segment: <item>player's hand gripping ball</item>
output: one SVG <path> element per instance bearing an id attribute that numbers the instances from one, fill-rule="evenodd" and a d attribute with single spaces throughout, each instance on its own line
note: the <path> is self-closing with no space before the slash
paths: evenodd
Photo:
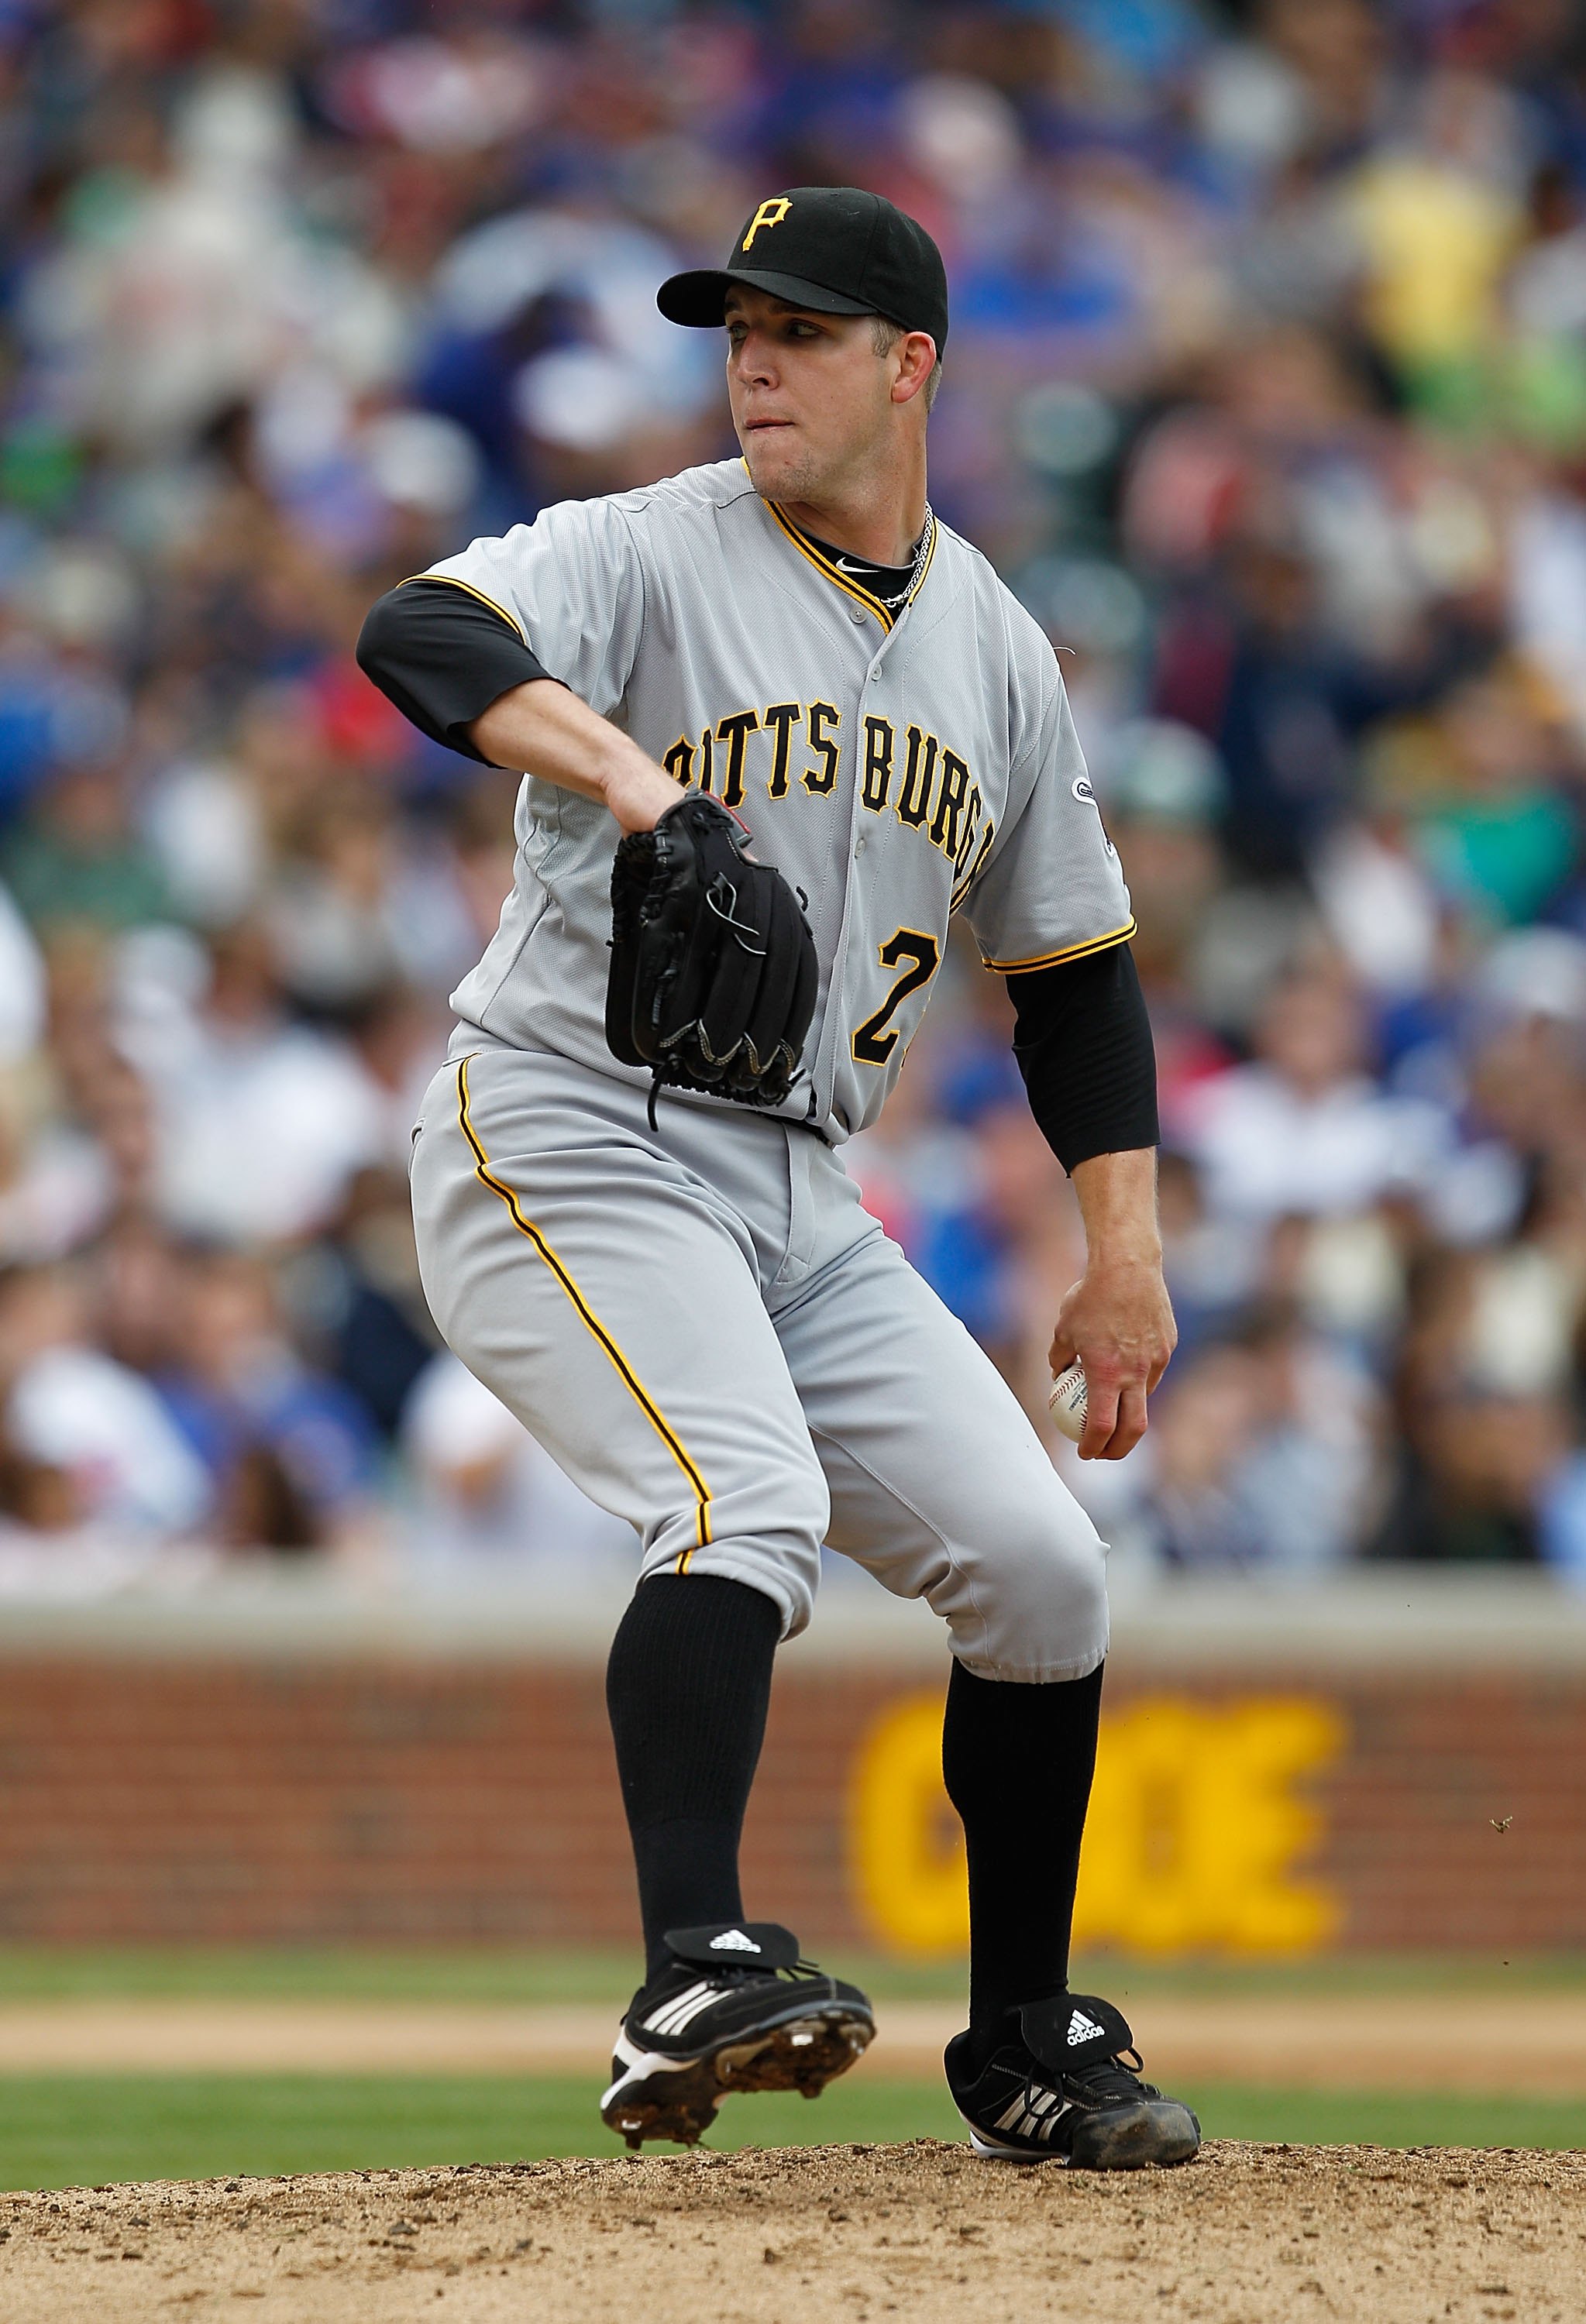
<path id="1" fill-rule="evenodd" d="M 652 831 L 627 834 L 616 849 L 612 878 L 613 937 L 604 1020 L 608 1045 L 620 1062 L 650 1069 L 656 1083 L 710 1093 L 754 1106 L 776 1106 L 787 1098 L 798 1072 L 817 993 L 817 965 L 813 937 L 791 888 L 776 868 L 754 862 L 743 827 L 715 798 L 691 792 L 663 812 Z"/>
<path id="2" fill-rule="evenodd" d="M 1067 1367 L 1054 1379 L 1048 1397 L 1048 1410 L 1055 1424 L 1061 1433 L 1076 1443 L 1083 1436 L 1088 1408 L 1086 1383 L 1083 1366 L 1076 1361 Z"/>

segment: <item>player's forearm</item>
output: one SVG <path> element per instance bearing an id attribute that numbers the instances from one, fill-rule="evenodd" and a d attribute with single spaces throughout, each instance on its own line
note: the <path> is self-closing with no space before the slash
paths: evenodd
<path id="1" fill-rule="evenodd" d="M 1054 1378 L 1077 1359 L 1085 1372 L 1088 1410 L 1079 1452 L 1083 1459 L 1121 1459 L 1147 1430 L 1147 1398 L 1163 1375 L 1177 1338 L 1161 1265 L 1154 1148 L 1100 1154 L 1076 1166 L 1071 1176 L 1083 1220 L 1087 1248 L 1087 1268 L 1062 1303 L 1049 1358 Z"/>
<path id="2" fill-rule="evenodd" d="M 555 679 L 544 678 L 524 683 L 502 695 L 469 726 L 469 738 L 483 757 L 500 768 L 525 770 L 606 807 L 624 831 L 649 830 L 679 795 L 678 786 L 631 740 Z"/>
<path id="3" fill-rule="evenodd" d="M 1074 1166 L 1072 1179 L 1083 1219 L 1089 1265 L 1131 1265 L 1159 1270 L 1163 1259 L 1157 1202 L 1156 1153 L 1149 1148 L 1097 1155 Z"/>

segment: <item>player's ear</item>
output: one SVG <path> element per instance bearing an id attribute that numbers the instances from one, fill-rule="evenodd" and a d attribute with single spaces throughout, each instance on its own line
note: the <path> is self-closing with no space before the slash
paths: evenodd
<path id="1" fill-rule="evenodd" d="M 899 404 L 908 403 L 923 393 L 936 364 L 936 354 L 935 342 L 928 333 L 911 332 L 901 335 L 891 351 L 899 366 L 890 392 L 892 402 Z"/>

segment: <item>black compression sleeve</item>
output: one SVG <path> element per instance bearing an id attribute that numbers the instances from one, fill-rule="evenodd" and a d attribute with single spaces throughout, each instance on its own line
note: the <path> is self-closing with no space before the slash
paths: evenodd
<path id="1" fill-rule="evenodd" d="M 1025 1081 L 1033 1116 L 1067 1173 L 1095 1155 L 1155 1147 L 1158 1140 L 1155 1056 L 1149 1021 L 1130 948 L 1123 943 L 1087 958 L 1010 976 L 1007 981 L 1017 1015 L 1014 1052 Z"/>
<path id="2" fill-rule="evenodd" d="M 463 587 L 441 578 L 424 576 L 405 582 L 378 600 L 364 621 L 355 650 L 361 668 L 410 722 L 433 740 L 482 763 L 489 763 L 467 737 L 466 727 L 503 694 L 520 684 L 550 676 L 508 621 Z"/>

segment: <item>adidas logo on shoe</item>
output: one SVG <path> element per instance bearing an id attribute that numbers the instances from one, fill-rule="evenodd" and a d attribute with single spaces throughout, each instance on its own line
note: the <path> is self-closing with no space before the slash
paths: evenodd
<path id="1" fill-rule="evenodd" d="M 1080 2009 L 1074 2010 L 1068 2027 L 1066 2040 L 1068 2047 L 1079 2046 L 1086 2041 L 1101 2035 L 1104 2030 Z"/>
<path id="2" fill-rule="evenodd" d="M 713 1939 L 709 1950 L 726 1950 L 759 1954 L 762 1949 L 740 1930 L 733 1929 Z"/>

